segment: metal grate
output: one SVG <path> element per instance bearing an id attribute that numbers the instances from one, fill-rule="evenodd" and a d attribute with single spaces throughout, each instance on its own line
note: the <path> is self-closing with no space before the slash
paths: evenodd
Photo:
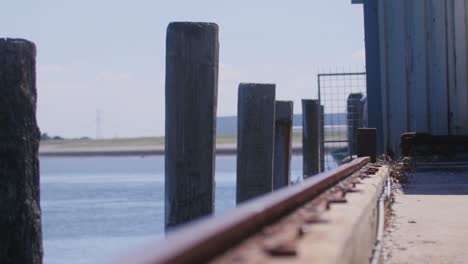
<path id="1" fill-rule="evenodd" d="M 318 74 L 318 97 L 323 108 L 322 115 L 322 119 L 321 162 L 322 171 L 330 170 L 346 162 L 355 154 L 356 145 L 355 134 L 355 130 L 360 127 L 365 127 L 367 123 L 366 82 L 366 72 L 346 72 L 344 73 L 326 73 Z"/>

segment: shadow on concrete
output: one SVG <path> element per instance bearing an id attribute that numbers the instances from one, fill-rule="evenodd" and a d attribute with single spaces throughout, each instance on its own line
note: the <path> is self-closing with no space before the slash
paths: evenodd
<path id="1" fill-rule="evenodd" d="M 468 195 L 468 168 L 458 168 L 456 169 L 442 169 L 420 170 L 411 173 L 407 176 L 407 180 L 403 185 L 403 193 L 411 195 Z"/>

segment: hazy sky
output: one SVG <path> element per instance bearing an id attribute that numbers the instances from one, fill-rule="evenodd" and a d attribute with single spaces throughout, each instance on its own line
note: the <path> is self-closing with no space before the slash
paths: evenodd
<path id="1" fill-rule="evenodd" d="M 0 37 L 16 37 L 25 38 L 35 42 L 38 50 L 37 64 L 38 110 L 38 121 L 42 132 L 69 137 L 96 136 L 96 110 L 100 109 L 102 122 L 102 136 L 109 137 L 150 136 L 164 134 L 164 110 L 165 36 L 167 24 L 172 21 L 192 21 L 215 22 L 220 26 L 220 64 L 218 110 L 218 116 L 236 114 L 238 83 L 243 82 L 264 82 L 277 84 L 277 99 L 294 100 L 296 114 L 301 112 L 300 99 L 316 97 L 316 72 L 321 71 L 363 70 L 364 64 L 364 47 L 362 5 L 352 5 L 350 0 L 312 0 L 278 1 L 268 0 L 206 1 L 147 0 L 143 1 L 93 0 L 69 1 L 57 0 L 3 1 L 0 19 Z"/>

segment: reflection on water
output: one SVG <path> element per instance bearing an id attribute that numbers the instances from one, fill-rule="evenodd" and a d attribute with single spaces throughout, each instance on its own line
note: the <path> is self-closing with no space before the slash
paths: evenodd
<path id="1" fill-rule="evenodd" d="M 64 263 L 96 263 L 126 252 L 148 240 L 160 238 L 164 231 L 164 157 L 117 157 L 41 158 L 41 198 L 45 260 L 45 264 Z M 216 158 L 216 190 L 215 209 L 218 214 L 235 207 L 235 179 L 236 157 L 224 156 Z M 292 168 L 291 179 L 296 180 L 302 174 L 302 157 L 296 156 L 292 158 Z"/>

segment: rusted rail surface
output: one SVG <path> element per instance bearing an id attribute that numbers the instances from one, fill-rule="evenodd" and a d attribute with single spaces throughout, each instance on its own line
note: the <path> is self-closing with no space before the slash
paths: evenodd
<path id="1" fill-rule="evenodd" d="M 191 224 L 169 234 L 165 240 L 154 243 L 128 257 L 111 262 L 114 263 L 128 264 L 185 263 L 203 263 L 211 260 L 257 232 L 263 227 L 272 223 L 310 201 L 352 174 L 356 172 L 370 162 L 370 157 L 363 157 L 330 171 L 319 174 L 306 180 L 302 183 L 261 197 L 244 204 L 229 213 L 219 216 L 208 217 Z"/>

